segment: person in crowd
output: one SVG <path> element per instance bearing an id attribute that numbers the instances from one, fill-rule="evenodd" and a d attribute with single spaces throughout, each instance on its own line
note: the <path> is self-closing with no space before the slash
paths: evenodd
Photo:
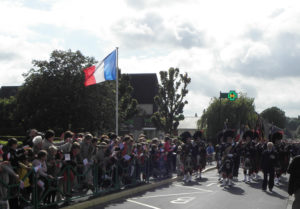
<path id="1" fill-rule="evenodd" d="M 4 153 L 3 158 L 4 161 L 9 161 L 9 165 L 11 169 L 13 169 L 16 174 L 18 172 L 19 164 L 19 159 L 26 151 L 22 148 L 19 149 L 18 146 L 18 140 L 14 138 L 10 138 L 8 141 L 7 146 L 8 146 L 8 150 Z M 18 189 L 17 187 L 13 187 L 10 191 L 11 193 L 12 194 L 8 194 L 12 196 L 9 200 L 9 207 L 18 209 L 19 207 L 19 203 L 17 193 Z M 9 182 L 11 184 L 18 185 L 19 180 L 19 176 L 17 174 L 18 178 L 14 177 L 14 175 L 10 175 Z"/>
<path id="2" fill-rule="evenodd" d="M 207 161 L 208 165 L 212 165 L 213 158 L 214 148 L 211 142 L 210 141 L 206 149 L 207 157 Z"/>
<path id="3" fill-rule="evenodd" d="M 192 140 L 191 142 L 192 137 L 190 133 L 188 132 L 183 132 L 181 136 L 182 140 L 184 143 L 182 147 L 182 157 L 184 165 L 184 176 L 183 181 L 185 181 L 187 183 L 192 181 L 192 175 L 194 167 L 193 163 L 192 154 L 193 149 Z"/>
<path id="4" fill-rule="evenodd" d="M 92 143 L 93 136 L 89 133 L 87 133 L 84 137 L 84 138 L 81 144 L 80 145 L 80 156 L 83 163 L 83 167 L 84 183 L 86 187 L 91 188 L 93 184 L 92 177 L 92 171 L 91 167 L 92 161 L 93 148 Z"/>
<path id="5" fill-rule="evenodd" d="M 168 135 L 165 137 L 165 141 L 163 149 L 164 149 L 166 158 L 166 176 L 172 176 L 171 171 L 172 173 L 172 159 L 173 149 L 171 145 L 172 142 L 170 137 Z"/>
<path id="6" fill-rule="evenodd" d="M 290 175 L 288 187 L 288 191 L 289 195 L 294 195 L 295 198 L 292 205 L 292 209 L 296 209 L 300 208 L 300 150 L 298 150 L 298 155 L 295 156 L 288 168 L 287 171 Z"/>
<path id="7" fill-rule="evenodd" d="M 222 158 L 222 169 L 223 181 L 222 186 L 226 186 L 228 184 L 229 188 L 230 187 L 233 185 L 232 182 L 234 165 L 233 160 L 235 150 L 234 147 L 233 140 L 235 132 L 231 129 L 229 129 L 224 132 L 224 138 L 226 142 L 223 153 Z"/>
<path id="8" fill-rule="evenodd" d="M 244 178 L 244 182 L 250 183 L 250 178 L 252 174 L 254 165 L 253 166 L 255 155 L 255 145 L 252 140 L 254 135 L 253 131 L 251 130 L 247 130 L 243 135 L 243 140 L 244 138 L 245 142 L 242 147 L 242 151 L 244 162 L 243 167 Z"/>
<path id="9" fill-rule="evenodd" d="M 263 181 L 262 188 L 265 192 L 267 188 L 268 185 L 269 191 L 271 191 L 272 192 L 274 185 L 275 168 L 278 164 L 278 154 L 274 149 L 274 145 L 272 142 L 268 142 L 267 145 L 267 150 L 264 151 L 262 155 L 261 167 L 263 172 Z"/>
<path id="10" fill-rule="evenodd" d="M 69 144 L 67 143 L 71 143 L 69 141 L 67 142 L 64 141 L 60 142 L 54 143 L 55 133 L 53 130 L 50 129 L 46 131 L 44 141 L 43 139 L 43 144 L 42 149 L 48 152 L 49 151 L 49 147 L 53 145 L 57 147 L 59 150 L 63 150 L 67 149 L 64 147 L 69 147 Z"/>
<path id="11" fill-rule="evenodd" d="M 13 182 L 15 182 L 19 180 L 19 175 L 13 170 L 9 161 L 4 159 L 4 153 L 1 145 L 0 150 L 0 207 L 6 209 L 7 207 L 7 199 L 8 199 L 10 194 L 8 194 L 8 185 Z M 18 202 L 16 202 L 14 205 L 10 200 L 9 203 L 10 207 L 14 207 L 19 208 Z M 19 200 L 17 198 L 13 198 L 15 202 Z"/>
<path id="12" fill-rule="evenodd" d="M 81 147 L 79 143 L 78 142 L 74 142 L 72 145 L 70 153 L 65 153 L 63 156 L 62 162 L 63 162 L 62 168 L 63 174 L 64 189 L 64 193 L 67 195 L 71 195 L 72 190 L 76 180 L 75 177 L 75 175 L 73 171 L 75 171 L 79 168 L 82 168 L 83 166 L 82 162 L 79 159 L 80 151 Z"/>
<path id="13" fill-rule="evenodd" d="M 24 146 L 27 145 L 31 147 L 33 146 L 33 139 L 40 134 L 38 133 L 37 129 L 30 129 L 28 132 L 28 134 L 26 138 L 23 143 Z"/>
<path id="14" fill-rule="evenodd" d="M 38 152 L 41 150 L 42 150 L 43 145 L 43 141 L 42 136 L 38 136 L 34 137 L 32 141 L 33 145 L 33 154 L 37 157 Z"/>
<path id="15" fill-rule="evenodd" d="M 20 192 L 23 198 L 20 198 L 20 207 L 23 208 L 27 207 L 29 206 L 28 202 L 30 202 L 30 196 L 32 192 L 32 188 L 30 182 L 30 176 L 32 168 L 32 164 L 29 161 L 28 155 L 24 153 L 19 159 L 19 162 L 18 173 L 21 184 L 20 182 L 20 188 L 21 188 Z"/>

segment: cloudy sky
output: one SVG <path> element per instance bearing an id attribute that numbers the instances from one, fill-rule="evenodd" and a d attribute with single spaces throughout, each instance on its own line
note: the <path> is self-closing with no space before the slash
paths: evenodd
<path id="1" fill-rule="evenodd" d="M 54 49 L 71 50 L 80 50 L 84 55 L 93 56 L 99 61 L 117 46 L 119 47 L 119 65 L 123 73 L 151 73 L 166 70 L 170 67 L 178 67 L 183 72 L 187 72 L 192 79 L 189 89 L 188 104 L 185 109 L 185 115 L 201 114 L 203 109 L 207 107 L 212 97 L 218 97 L 220 91 L 225 92 L 232 90 L 245 93 L 249 96 L 255 98 L 256 110 L 260 112 L 269 107 L 276 106 L 285 111 L 287 116 L 297 117 L 300 113 L 300 0 L 224 0 L 111 0 L 107 1 L 93 0 L 0 0 L 0 86 L 11 85 L 21 85 L 24 81 L 22 74 L 28 71 L 32 65 L 32 59 L 48 59 L 50 54 Z"/>

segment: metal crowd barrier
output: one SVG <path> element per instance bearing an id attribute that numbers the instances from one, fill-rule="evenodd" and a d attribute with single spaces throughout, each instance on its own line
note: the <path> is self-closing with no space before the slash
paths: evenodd
<path id="1" fill-rule="evenodd" d="M 57 176 L 52 179 L 41 177 L 37 178 L 37 174 L 34 169 L 28 170 L 27 175 L 18 182 L 6 184 L 0 177 L 0 187 L 7 189 L 7 197 L 1 199 L 8 200 L 18 198 L 23 205 L 24 208 L 28 207 L 33 209 L 46 208 L 50 206 L 55 206 L 59 207 L 69 205 L 77 199 L 85 197 L 89 198 L 92 197 L 100 197 L 108 193 L 115 192 L 130 186 L 131 187 L 143 183 L 148 183 L 150 175 L 150 159 L 146 158 L 143 164 L 139 164 L 136 159 L 126 163 L 117 162 L 108 169 L 104 170 L 100 168 L 98 164 L 92 164 L 84 172 L 78 167 L 74 167 L 71 165 L 65 165 L 61 170 Z M 20 182 L 24 182 L 28 177 L 30 181 L 30 189 L 24 196 L 24 188 L 20 187 Z M 89 184 L 85 182 L 90 175 L 93 181 Z M 49 199 L 53 198 L 53 202 Z"/>

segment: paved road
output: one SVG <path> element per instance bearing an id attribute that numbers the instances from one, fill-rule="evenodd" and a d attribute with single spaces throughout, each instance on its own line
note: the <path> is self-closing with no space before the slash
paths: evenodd
<path id="1" fill-rule="evenodd" d="M 218 178 L 215 169 L 204 174 L 202 180 L 193 182 L 187 184 L 181 181 L 175 182 L 169 185 L 162 187 L 128 198 L 113 202 L 112 203 L 96 207 L 98 209 L 102 208 L 115 209 L 146 209 L 150 208 L 155 209 L 165 209 L 169 208 L 176 209 L 182 208 L 191 209 L 285 209 L 287 205 L 287 201 L 288 195 L 286 191 L 287 187 L 287 178 L 283 178 L 280 186 L 275 186 L 272 192 L 265 192 L 261 190 L 262 179 L 261 181 L 262 172 L 260 175 L 260 180 L 247 184 L 241 181 L 243 177 L 240 169 L 239 181 L 231 188 L 223 187 L 222 188 L 218 182 Z"/>

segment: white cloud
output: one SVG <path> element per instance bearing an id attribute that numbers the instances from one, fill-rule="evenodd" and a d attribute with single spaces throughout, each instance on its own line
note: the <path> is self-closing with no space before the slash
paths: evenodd
<path id="1" fill-rule="evenodd" d="M 218 97 L 220 91 L 228 91 L 232 89 L 245 92 L 250 96 L 255 98 L 255 102 L 258 112 L 272 106 L 277 106 L 284 110 L 288 116 L 295 116 L 299 115 L 300 100 L 296 91 L 299 87 L 300 67 L 300 5 L 297 0 L 269 0 L 265 1 L 255 0 L 242 1 L 238 0 L 219 1 L 193 0 L 182 1 L 178 0 L 168 0 L 164 1 L 154 0 L 145 1 L 135 0 L 115 0 L 109 1 L 87 0 L 1 0 L 0 5 L 0 72 L 3 76 L 5 72 L 7 77 L 0 76 L 0 85 L 20 85 L 23 81 L 22 73 L 29 71 L 32 59 L 47 59 L 51 51 L 55 49 L 64 49 L 81 50 L 100 59 L 115 47 L 119 45 L 120 57 L 119 64 L 123 73 L 151 73 L 166 70 L 170 67 L 179 67 L 182 72 L 186 72 L 191 76 L 192 80 L 188 97 L 189 103 L 184 110 L 186 114 L 202 113 L 212 97 Z"/>

